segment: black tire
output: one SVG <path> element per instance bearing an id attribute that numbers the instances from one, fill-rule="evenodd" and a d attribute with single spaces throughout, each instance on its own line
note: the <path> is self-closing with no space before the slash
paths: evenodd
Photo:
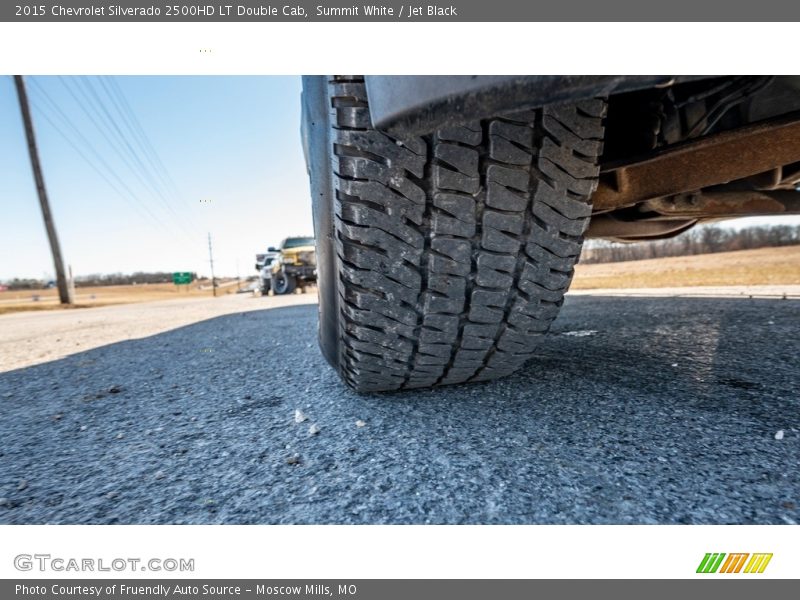
<path id="1" fill-rule="evenodd" d="M 271 279 L 271 284 L 272 290 L 275 295 L 284 295 L 294 293 L 297 284 L 295 276 L 281 272 L 273 275 Z"/>
<path id="2" fill-rule="evenodd" d="M 353 78 L 307 78 L 304 82 L 304 102 L 316 230 L 320 301 L 320 343 L 326 357 L 350 386 L 359 391 L 383 391 L 494 379 L 512 373 L 530 359 L 559 310 L 569 286 L 591 212 L 590 197 L 597 185 L 606 103 L 601 98 L 539 109 L 443 129 L 426 136 L 401 141 L 372 129 L 363 79 Z"/>

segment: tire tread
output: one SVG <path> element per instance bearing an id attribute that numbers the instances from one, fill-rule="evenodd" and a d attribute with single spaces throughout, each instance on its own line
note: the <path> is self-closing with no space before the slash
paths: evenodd
<path id="1" fill-rule="evenodd" d="M 348 384 L 362 392 L 384 391 L 486 380 L 510 374 L 530 359 L 564 301 L 591 212 L 590 197 L 597 185 L 606 103 L 598 98 L 442 129 L 430 135 L 401 141 L 370 128 L 365 86 L 359 78 L 329 79 L 333 150 L 335 235 L 340 306 L 340 372 Z"/>

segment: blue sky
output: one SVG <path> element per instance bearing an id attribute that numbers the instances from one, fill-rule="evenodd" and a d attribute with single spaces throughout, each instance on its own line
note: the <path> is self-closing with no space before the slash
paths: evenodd
<path id="1" fill-rule="evenodd" d="M 216 275 L 236 275 L 237 266 L 242 275 L 253 274 L 254 254 L 288 235 L 313 234 L 308 186 L 300 139 L 300 77 L 39 77 L 26 78 L 46 184 L 65 259 L 76 275 L 136 271 L 195 271 L 208 274 L 207 232 L 212 232 Z M 53 268 L 32 176 L 13 78 L 2 75 L 0 87 L 0 281 L 12 277 L 51 277 Z M 126 101 L 147 138 L 145 143 L 125 107 Z M 91 161 L 93 169 L 56 127 Z M 148 141 L 158 158 L 148 153 Z"/>

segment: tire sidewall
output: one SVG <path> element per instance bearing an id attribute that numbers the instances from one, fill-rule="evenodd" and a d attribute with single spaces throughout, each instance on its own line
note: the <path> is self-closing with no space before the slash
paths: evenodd
<path id="1" fill-rule="evenodd" d="M 339 297 L 338 298 L 334 219 L 334 200 L 335 194 L 331 162 L 333 153 L 331 111 L 327 76 L 304 76 L 302 97 L 303 111 L 302 136 L 309 175 L 316 248 L 319 325 L 319 345 L 326 360 L 336 369 L 340 369 Z"/>

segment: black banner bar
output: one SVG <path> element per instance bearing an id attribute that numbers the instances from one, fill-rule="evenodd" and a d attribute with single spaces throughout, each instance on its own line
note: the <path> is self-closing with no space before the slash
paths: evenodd
<path id="1" fill-rule="evenodd" d="M 561 0 L 557 2 L 529 2 L 517 0 L 455 0 L 438 4 L 402 1 L 356 2 L 299 1 L 288 3 L 248 0 L 213 2 L 202 1 L 126 0 L 33 0 L 0 4 L 0 22 L 302 22 L 306 21 L 329 22 L 599 22 L 783 22 L 800 20 L 800 3 L 777 0 L 698 0 L 672 0 L 668 2 L 643 2 L 639 0 Z"/>
<path id="2" fill-rule="evenodd" d="M 756 576 L 724 577 L 711 575 L 693 580 L 402 580 L 280 580 L 241 579 L 211 580 L 168 579 L 158 580 L 67 579 L 59 580 L 3 580 L 0 584 L 0 597 L 5 599 L 68 600 L 153 600 L 162 599 L 255 600 L 267 598 L 279 598 L 297 600 L 319 600 L 328 598 L 339 600 L 439 600 L 452 597 L 461 600 L 494 600 L 528 598 L 585 598 L 612 597 L 619 600 L 647 598 L 653 600 L 681 598 L 685 600 L 724 597 L 728 600 L 750 600 L 757 596 L 789 597 L 790 592 L 796 592 L 796 581 L 767 579 L 756 580 Z"/>

